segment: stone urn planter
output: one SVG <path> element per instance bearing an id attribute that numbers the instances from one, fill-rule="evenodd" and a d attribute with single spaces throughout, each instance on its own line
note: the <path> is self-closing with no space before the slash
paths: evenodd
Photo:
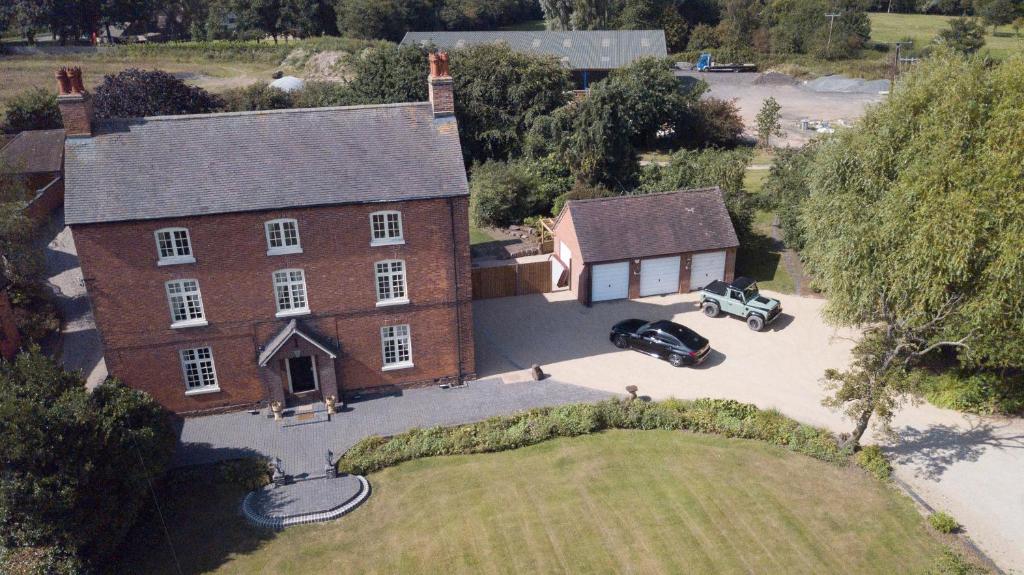
<path id="1" fill-rule="evenodd" d="M 326 411 L 328 415 L 332 415 L 336 413 L 337 400 L 334 395 L 330 395 L 325 398 Z"/>
<path id="2" fill-rule="evenodd" d="M 275 400 L 270 403 L 270 409 L 276 422 L 282 420 L 282 416 L 284 408 L 283 403 L 277 400 Z"/>

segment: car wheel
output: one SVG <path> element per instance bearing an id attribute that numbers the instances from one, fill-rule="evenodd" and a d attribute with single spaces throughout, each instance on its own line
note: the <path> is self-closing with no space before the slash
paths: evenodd
<path id="1" fill-rule="evenodd" d="M 760 316 L 756 315 L 752 315 L 747 317 L 747 324 L 750 329 L 754 331 L 761 331 L 764 326 L 764 319 Z"/>
<path id="2" fill-rule="evenodd" d="M 614 339 L 613 342 L 615 346 L 621 349 L 625 349 L 628 348 L 628 342 L 626 337 L 621 334 L 617 334 Z"/>
<path id="3" fill-rule="evenodd" d="M 668 356 L 667 360 L 670 364 L 675 367 L 680 367 L 684 365 L 684 361 L 682 356 L 679 354 L 673 353 Z"/>
<path id="4" fill-rule="evenodd" d="M 708 301 L 703 304 L 703 312 L 706 316 L 714 318 L 718 316 L 720 312 L 720 309 L 717 303 L 712 301 Z"/>

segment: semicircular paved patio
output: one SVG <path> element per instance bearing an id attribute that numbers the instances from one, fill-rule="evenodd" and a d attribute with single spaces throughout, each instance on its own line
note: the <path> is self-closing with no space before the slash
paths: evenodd
<path id="1" fill-rule="evenodd" d="M 271 484 L 247 494 L 243 500 L 242 512 L 250 522 L 263 527 L 278 529 L 294 525 L 321 522 L 336 519 L 356 508 L 370 495 L 370 485 L 363 476 L 351 475 L 343 475 L 336 477 L 320 477 L 280 486 Z"/>

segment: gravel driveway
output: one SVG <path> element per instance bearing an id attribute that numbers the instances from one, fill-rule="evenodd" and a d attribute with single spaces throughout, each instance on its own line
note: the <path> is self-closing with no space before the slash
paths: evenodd
<path id="1" fill-rule="evenodd" d="M 751 332 L 741 320 L 729 317 L 709 318 L 698 312 L 695 293 L 600 303 L 589 309 L 577 303 L 568 292 L 484 300 L 474 302 L 478 371 L 481 377 L 501 375 L 539 363 L 557 381 L 623 394 L 626 385 L 638 385 L 640 393 L 656 399 L 710 397 L 729 398 L 777 409 L 801 421 L 839 431 L 850 431 L 852 423 L 821 405 L 825 393 L 819 381 L 825 368 L 841 368 L 847 365 L 855 331 L 830 328 L 819 317 L 824 300 L 772 294 L 783 302 L 783 315 L 764 332 Z M 895 422 L 902 439 L 889 449 L 897 464 L 896 473 L 934 508 L 950 512 L 965 526 L 968 534 L 1000 567 L 1024 572 L 1024 421 L 970 417 L 922 404 L 905 408 Z M 608 340 L 609 329 L 616 321 L 632 317 L 648 319 L 674 319 L 710 339 L 714 354 L 699 368 L 677 368 L 634 351 L 617 350 Z"/>

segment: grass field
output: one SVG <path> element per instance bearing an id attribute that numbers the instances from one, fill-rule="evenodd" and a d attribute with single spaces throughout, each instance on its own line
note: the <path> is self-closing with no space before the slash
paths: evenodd
<path id="1" fill-rule="evenodd" d="M 877 42 L 890 43 L 909 37 L 914 39 L 916 47 L 922 47 L 930 43 L 937 34 L 948 27 L 947 21 L 953 17 L 936 15 L 871 13 L 870 17 L 871 23 L 871 39 Z M 1015 36 L 1010 26 L 1004 26 L 997 30 L 999 36 L 992 36 L 992 27 L 986 27 L 985 44 L 981 52 L 990 51 L 993 57 L 1004 58 L 1013 53 L 1024 52 L 1024 36 Z"/>
<path id="2" fill-rule="evenodd" d="M 928 530 L 909 499 L 854 468 L 840 468 L 763 443 L 665 431 L 615 431 L 545 443 L 505 453 L 422 459 L 370 475 L 374 495 L 360 508 L 335 523 L 291 528 L 276 534 L 247 527 L 237 513 L 239 490 L 180 489 L 177 499 L 165 503 L 165 514 L 184 572 L 251 573 L 672 573 L 921 573 L 941 554 L 942 543 Z M 174 573 L 171 557 L 159 531 L 139 531 L 131 538 L 134 552 L 118 565 L 123 573 Z"/>
<path id="3" fill-rule="evenodd" d="M 0 58 L 0 69 L 4 78 L 0 85 L 0 113 L 5 109 L 5 103 L 16 94 L 30 87 L 40 87 L 56 92 L 54 73 L 60 66 L 72 63 L 82 66 L 85 75 L 84 84 L 91 89 L 100 83 L 105 75 L 119 72 L 127 68 L 156 69 L 183 75 L 188 82 L 215 92 L 232 87 L 247 85 L 260 80 L 269 81 L 275 65 L 263 63 L 243 62 L 207 61 L 200 59 L 192 61 L 169 57 L 152 56 L 132 59 L 113 57 L 70 55 L 35 55 L 31 56 L 9 56 Z"/>

